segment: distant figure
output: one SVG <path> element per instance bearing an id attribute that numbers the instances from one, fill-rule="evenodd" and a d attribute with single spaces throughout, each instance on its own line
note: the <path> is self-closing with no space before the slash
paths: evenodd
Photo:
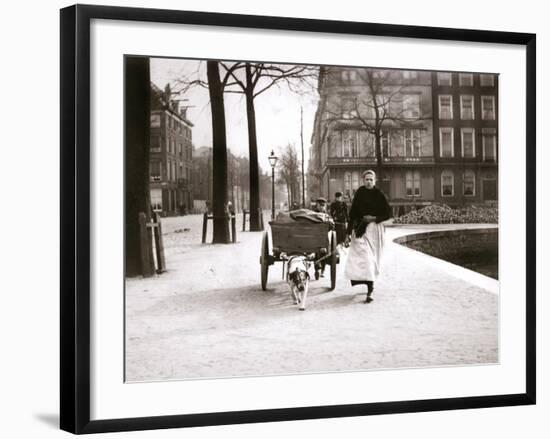
<path id="1" fill-rule="evenodd" d="M 330 214 L 333 219 L 335 223 L 335 227 L 337 236 L 337 243 L 340 244 L 345 242 L 346 236 L 347 223 L 349 222 L 349 218 L 348 209 L 345 202 L 342 199 L 342 192 L 335 192 L 335 201 L 330 204 Z"/>
<path id="2" fill-rule="evenodd" d="M 374 282 L 380 274 L 380 264 L 384 247 L 385 229 L 381 223 L 391 217 L 391 210 L 385 195 L 375 186 L 376 178 L 375 171 L 367 170 L 362 175 L 365 184 L 356 191 L 349 214 L 350 219 L 347 229 L 347 234 L 352 236 L 345 270 L 346 276 L 351 282 L 352 286 L 366 284 L 368 289 L 365 304 L 373 301 Z"/>
<path id="3" fill-rule="evenodd" d="M 227 214 L 230 215 L 234 215 L 235 213 L 235 211 L 233 205 L 231 201 L 228 201 L 226 206 Z"/>
<path id="4" fill-rule="evenodd" d="M 321 197 L 318 197 L 316 201 L 314 210 L 317 212 L 323 213 L 327 213 L 327 201 L 325 198 Z"/>

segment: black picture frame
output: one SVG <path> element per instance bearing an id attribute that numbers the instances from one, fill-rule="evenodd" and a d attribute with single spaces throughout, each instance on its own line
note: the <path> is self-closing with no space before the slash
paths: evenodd
<path id="1" fill-rule="evenodd" d="M 493 407 L 535 404 L 536 398 L 536 193 L 536 38 L 534 34 L 351 22 L 167 10 L 80 5 L 61 9 L 60 33 L 61 129 L 61 221 L 60 362 L 60 427 L 75 434 L 216 425 L 313 419 L 319 418 Z M 90 23 L 92 19 L 121 20 L 246 28 L 379 36 L 466 42 L 502 43 L 526 47 L 526 189 L 526 320 L 525 393 L 501 395 L 324 406 L 143 417 L 137 418 L 90 420 L 90 213 Z"/>

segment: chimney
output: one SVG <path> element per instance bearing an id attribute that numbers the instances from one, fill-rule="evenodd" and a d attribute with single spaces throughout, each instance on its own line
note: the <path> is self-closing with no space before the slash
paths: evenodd
<path id="1" fill-rule="evenodd" d="M 180 114 L 182 118 L 187 119 L 187 107 L 181 107 L 180 110 Z"/>

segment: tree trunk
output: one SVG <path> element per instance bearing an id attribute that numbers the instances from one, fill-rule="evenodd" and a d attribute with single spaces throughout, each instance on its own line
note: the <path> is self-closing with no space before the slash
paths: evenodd
<path id="1" fill-rule="evenodd" d="M 292 210 L 292 203 L 291 190 L 289 182 L 287 182 L 287 195 L 288 209 L 289 211 Z"/>
<path id="2" fill-rule="evenodd" d="M 382 172 L 383 166 L 383 160 L 381 148 L 381 137 L 382 133 L 380 129 L 375 131 L 375 138 L 376 160 L 376 178 L 377 182 L 376 184 L 379 189 L 387 195 L 389 188 L 387 188 L 385 182 L 382 178 L 383 178 Z"/>
<path id="3" fill-rule="evenodd" d="M 143 212 L 148 222 L 151 217 L 151 209 L 149 185 L 150 102 L 150 81 L 149 58 L 138 58 L 126 57 L 125 75 L 124 106 L 126 113 L 124 125 L 125 135 L 125 248 L 125 270 L 126 276 L 142 275 L 146 276 L 154 274 L 152 251 L 152 242 L 148 241 L 149 246 L 144 251 L 149 253 L 142 258 L 140 240 L 139 212 Z M 144 267 L 142 263 L 142 259 L 150 262 Z"/>
<path id="4" fill-rule="evenodd" d="M 382 166 L 382 162 L 381 139 L 381 133 L 382 132 L 378 131 L 375 136 L 376 161 L 376 167 L 377 179 L 381 178 Z"/>
<path id="5" fill-rule="evenodd" d="M 250 63 L 246 63 L 246 84 L 247 90 L 245 91 L 248 129 L 249 151 L 250 205 L 250 231 L 258 231 L 262 230 L 259 215 L 260 202 L 259 179 L 259 172 L 256 129 L 255 113 L 252 78 Z"/>
<path id="6" fill-rule="evenodd" d="M 207 61 L 207 74 L 211 106 L 213 139 L 213 191 L 212 195 L 213 213 L 213 243 L 229 243 L 229 228 L 225 208 L 227 201 L 227 159 L 226 130 L 224 106 L 223 89 L 220 79 L 218 62 L 214 61 Z"/>

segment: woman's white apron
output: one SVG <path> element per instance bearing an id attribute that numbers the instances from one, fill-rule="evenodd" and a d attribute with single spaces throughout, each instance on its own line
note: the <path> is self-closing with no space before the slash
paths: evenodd
<path id="1" fill-rule="evenodd" d="M 345 270 L 346 277 L 351 280 L 356 280 L 375 281 L 380 273 L 380 266 L 384 246 L 385 234 L 385 225 L 372 222 L 368 224 L 365 232 L 361 237 L 357 238 L 353 232 L 349 249 Z"/>

